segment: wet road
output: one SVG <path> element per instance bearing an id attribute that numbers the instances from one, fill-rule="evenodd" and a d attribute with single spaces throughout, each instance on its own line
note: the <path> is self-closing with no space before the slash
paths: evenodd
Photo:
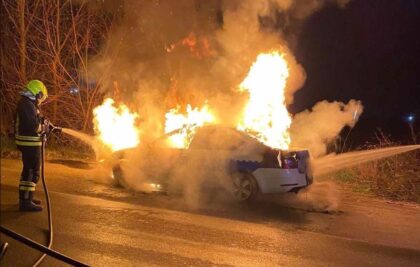
<path id="1" fill-rule="evenodd" d="M 107 170 L 75 162 L 56 162 L 47 164 L 47 177 L 52 199 L 55 232 L 54 249 L 94 266 L 216 266 L 220 265 L 239 266 L 420 266 L 420 234 L 418 227 L 420 220 L 420 206 L 409 204 L 393 203 L 359 196 L 340 190 L 342 203 L 333 214 L 307 211 L 308 206 L 294 199 L 263 198 L 251 206 L 217 201 L 191 209 L 181 197 L 144 194 L 132 192 L 110 186 L 106 180 Z M 17 179 L 20 165 L 18 161 L 1 159 L 1 224 L 41 242 L 45 242 L 46 212 L 36 214 L 17 212 Z M 1 240 L 10 242 L 10 248 L 0 266 L 30 266 L 39 253 L 2 235 Z M 64 265 L 50 257 L 41 266 L 59 266 Z"/>

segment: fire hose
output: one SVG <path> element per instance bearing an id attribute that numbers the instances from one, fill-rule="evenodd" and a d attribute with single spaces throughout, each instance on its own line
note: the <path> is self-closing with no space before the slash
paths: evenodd
<path id="1" fill-rule="evenodd" d="M 35 241 L 6 228 L 7 227 L 0 226 L 0 232 L 43 253 L 32 266 L 34 267 L 38 266 L 44 259 L 48 255 L 66 263 L 75 266 L 90 266 L 79 261 L 62 254 L 52 249 L 53 239 L 53 223 L 52 219 L 51 206 L 48 189 L 46 182 L 44 168 L 45 170 L 45 148 L 47 140 L 52 132 L 61 132 L 61 128 L 57 127 L 50 123 L 48 123 L 49 129 L 48 133 L 43 133 L 41 137 L 42 137 L 41 155 L 41 177 L 46 200 L 47 205 L 48 221 L 48 245 L 46 246 L 40 244 Z M 8 243 L 4 242 L 0 248 L 0 261 L 5 254 L 8 247 Z"/>

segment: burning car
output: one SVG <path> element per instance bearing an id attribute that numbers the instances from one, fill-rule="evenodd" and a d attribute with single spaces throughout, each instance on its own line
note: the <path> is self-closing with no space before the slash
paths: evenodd
<path id="1" fill-rule="evenodd" d="M 132 148 L 118 151 L 113 154 L 113 164 L 112 171 L 115 182 L 120 185 L 142 191 L 161 192 L 165 193 L 170 192 L 175 188 L 182 190 L 179 185 L 181 180 L 185 183 L 196 183 L 198 179 L 200 186 L 227 189 L 238 201 L 248 201 L 254 199 L 257 194 L 273 194 L 289 192 L 296 192 L 312 183 L 312 177 L 309 159 L 309 152 L 305 150 L 278 150 L 265 145 L 246 133 L 232 128 L 220 126 L 204 126 L 197 129 L 187 149 L 170 148 L 166 142 L 168 136 L 157 140 L 152 144 L 145 144 Z"/>

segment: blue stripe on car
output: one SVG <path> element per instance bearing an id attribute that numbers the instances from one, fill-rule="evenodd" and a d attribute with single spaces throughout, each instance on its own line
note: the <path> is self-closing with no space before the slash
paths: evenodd
<path id="1" fill-rule="evenodd" d="M 230 171 L 235 172 L 252 172 L 256 170 L 257 169 L 262 167 L 262 165 L 260 162 L 254 161 L 249 161 L 235 160 L 231 160 L 229 166 Z"/>

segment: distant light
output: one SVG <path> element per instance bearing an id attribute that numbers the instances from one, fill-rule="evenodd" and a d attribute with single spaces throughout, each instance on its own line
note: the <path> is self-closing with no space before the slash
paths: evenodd
<path id="1" fill-rule="evenodd" d="M 414 122 L 416 118 L 416 114 L 410 113 L 411 114 L 407 114 L 404 119 L 407 123 L 412 123 Z"/>
<path id="2" fill-rule="evenodd" d="M 71 94 L 75 94 L 74 95 L 79 93 L 79 88 L 77 87 L 71 87 L 70 89 L 69 87 L 69 91 Z"/>
<path id="3" fill-rule="evenodd" d="M 159 189 L 163 186 L 160 184 L 151 183 L 149 184 L 152 188 Z"/>

